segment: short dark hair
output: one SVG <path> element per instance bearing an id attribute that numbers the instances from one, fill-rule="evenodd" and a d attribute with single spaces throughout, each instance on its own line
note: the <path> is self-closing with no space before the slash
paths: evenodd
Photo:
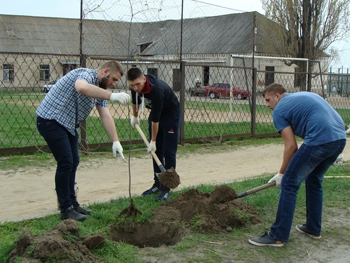
<path id="1" fill-rule="evenodd" d="M 275 93 L 282 94 L 286 92 L 286 90 L 281 84 L 275 83 L 273 83 L 271 84 L 265 88 L 262 94 L 262 95 L 264 98 L 267 93 L 272 93 L 277 94 Z"/>
<path id="2" fill-rule="evenodd" d="M 134 80 L 143 76 L 143 72 L 138 68 L 137 67 L 133 67 L 129 69 L 127 73 L 127 80 L 133 81 Z"/>

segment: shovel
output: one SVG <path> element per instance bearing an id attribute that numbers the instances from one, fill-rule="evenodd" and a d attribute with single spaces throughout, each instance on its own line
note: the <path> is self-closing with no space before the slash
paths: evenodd
<path id="1" fill-rule="evenodd" d="M 270 187 L 276 185 L 276 183 L 274 180 L 273 182 L 265 184 L 260 186 L 246 191 L 238 194 L 236 198 L 236 199 L 241 198 L 246 196 L 257 192 Z"/>
<path id="2" fill-rule="evenodd" d="M 164 167 L 156 154 L 152 149 L 150 152 L 154 160 L 158 166 L 161 172 L 161 173 L 158 177 L 159 180 L 161 184 L 169 188 L 176 188 L 180 183 L 180 179 L 174 168 L 171 168 L 167 170 Z M 147 147 L 148 149 L 149 145 L 149 142 L 145 135 L 138 124 L 135 124 L 135 127 L 141 136 Z"/>

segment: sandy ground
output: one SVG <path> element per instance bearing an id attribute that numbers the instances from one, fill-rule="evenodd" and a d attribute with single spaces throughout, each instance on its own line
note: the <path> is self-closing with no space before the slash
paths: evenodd
<path id="1" fill-rule="evenodd" d="M 231 182 L 265 174 L 275 174 L 278 170 L 281 163 L 283 145 L 272 144 L 255 147 L 246 147 L 241 149 L 210 154 L 202 154 L 182 156 L 178 155 L 176 172 L 181 176 L 181 184 L 177 189 L 203 184 L 217 184 Z M 40 217 L 50 214 L 58 213 L 54 184 L 55 161 L 51 161 L 51 167 L 43 168 L 30 167 L 13 171 L 0 169 L 0 176 L 1 181 L 0 190 L 0 222 L 9 221 L 17 221 L 25 219 Z M 91 162 L 81 162 L 77 174 L 77 180 L 79 189 L 78 200 L 83 205 L 104 202 L 121 197 L 128 197 L 129 179 L 129 165 L 118 158 L 99 160 Z M 151 155 L 145 153 L 145 158 L 131 158 L 130 162 L 132 182 L 131 195 L 139 195 L 153 184 Z M 348 161 L 350 157 L 350 146 L 348 142 L 344 154 L 344 160 Z"/>

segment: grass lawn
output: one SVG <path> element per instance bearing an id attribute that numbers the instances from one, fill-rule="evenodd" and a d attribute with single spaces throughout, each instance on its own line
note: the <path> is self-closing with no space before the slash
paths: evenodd
<path id="1" fill-rule="evenodd" d="M 251 224 L 241 228 L 233 228 L 231 232 L 224 234 L 211 234 L 193 231 L 183 236 L 181 241 L 173 246 L 168 246 L 139 248 L 129 244 L 111 241 L 108 237 L 111 225 L 118 220 L 116 216 L 125 208 L 129 206 L 130 202 L 129 198 L 119 198 L 107 203 L 97 203 L 89 206 L 94 212 L 87 221 L 78 223 L 80 235 L 99 233 L 106 237 L 106 242 L 101 248 L 93 249 L 93 253 L 101 258 L 103 262 L 223 262 L 330 262 L 332 257 L 350 256 L 349 250 L 342 247 L 350 242 L 350 211 L 348 207 L 350 200 L 350 179 L 344 177 L 344 179 L 325 179 L 323 184 L 324 190 L 324 216 L 322 240 L 314 240 L 300 234 L 293 229 L 291 233 L 290 242 L 282 248 L 259 248 L 248 244 L 247 240 L 252 237 L 259 236 L 270 227 L 274 220 L 279 196 L 279 188 L 272 187 L 238 200 L 253 207 L 257 210 L 262 223 L 256 225 Z M 14 244 L 24 230 L 29 229 L 33 235 L 38 235 L 46 232 L 57 226 L 61 222 L 56 214 L 41 218 L 27 220 L 19 222 L 6 222 L 0 225 L 0 262 L 7 262 L 10 251 L 14 248 Z M 17 156 L 9 157 L 2 169 L 13 169 L 16 164 L 27 165 L 43 165 L 51 159 L 39 154 L 27 156 Z M 153 210 L 162 203 L 153 202 L 153 198 L 133 197 L 136 207 L 144 213 L 136 218 L 136 222 L 146 222 L 151 220 Z M 262 175 L 256 178 L 229 184 L 237 193 L 246 191 L 267 182 L 271 176 Z M 256 145 L 277 142 L 275 138 L 264 139 L 228 141 L 223 145 L 213 146 L 211 149 L 212 153 L 224 151 L 226 146 L 231 144 L 240 145 Z M 303 183 L 299 191 L 294 218 L 294 224 L 303 224 L 305 219 L 305 191 Z M 330 168 L 326 175 L 331 176 L 348 176 L 350 169 L 350 163 L 345 163 L 339 166 Z M 199 143 L 180 148 L 185 153 L 200 153 L 203 148 Z M 200 185 L 195 188 L 204 193 L 213 191 L 216 186 L 212 185 Z M 170 199 L 175 199 L 188 188 L 180 191 L 174 191 Z M 54 258 L 42 262 L 56 262 Z M 99 157 L 93 156 L 82 157 L 87 159 Z M 20 262 L 19 258 L 16 262 Z"/>

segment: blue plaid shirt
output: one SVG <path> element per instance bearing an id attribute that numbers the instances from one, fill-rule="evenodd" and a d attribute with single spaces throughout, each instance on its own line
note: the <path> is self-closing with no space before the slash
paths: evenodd
<path id="1" fill-rule="evenodd" d="M 86 81 L 91 84 L 98 86 L 97 69 L 93 70 L 85 68 L 80 68 L 73 70 L 63 77 L 52 87 L 38 107 L 35 113 L 42 118 L 49 120 L 55 120 L 64 127 L 74 136 L 77 128 L 78 128 L 80 123 L 84 121 L 89 115 L 92 110 L 95 106 L 108 107 L 106 100 L 90 98 L 90 97 L 78 93 L 75 88 L 75 82 L 80 79 Z"/>

